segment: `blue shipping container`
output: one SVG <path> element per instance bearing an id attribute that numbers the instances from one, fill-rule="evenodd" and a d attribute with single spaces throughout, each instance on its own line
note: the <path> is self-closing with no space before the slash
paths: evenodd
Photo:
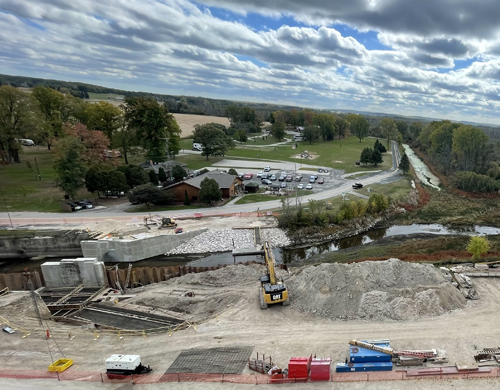
<path id="1" fill-rule="evenodd" d="M 337 363 L 336 368 L 336 372 L 359 372 L 366 371 L 364 372 L 373 371 L 392 371 L 393 363 L 389 362 L 374 362 L 370 363 L 351 363 L 347 364 L 343 363 Z"/>
<path id="2" fill-rule="evenodd" d="M 392 356 L 381 352 L 363 348 L 351 345 L 349 349 L 350 357 L 349 362 L 353 363 L 376 362 L 391 362 Z M 375 343 L 375 345 L 388 348 L 390 347 L 390 343 Z"/>

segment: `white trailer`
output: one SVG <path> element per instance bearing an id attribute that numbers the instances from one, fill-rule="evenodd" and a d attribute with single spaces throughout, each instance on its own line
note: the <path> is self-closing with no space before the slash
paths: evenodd
<path id="1" fill-rule="evenodd" d="M 113 354 L 110 358 L 106 359 L 105 363 L 106 367 L 106 372 L 109 374 L 118 374 L 125 375 L 145 373 L 151 371 L 150 366 L 146 367 L 141 364 L 141 359 L 140 355 L 131 355 Z"/>

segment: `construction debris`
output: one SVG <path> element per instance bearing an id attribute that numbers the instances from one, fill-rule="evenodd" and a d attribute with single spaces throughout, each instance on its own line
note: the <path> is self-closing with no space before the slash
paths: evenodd
<path id="1" fill-rule="evenodd" d="M 466 301 L 463 295 L 444 279 L 440 271 L 431 265 L 414 264 L 394 259 L 374 262 L 369 261 L 352 264 L 333 263 L 303 268 L 287 281 L 290 290 L 292 308 L 330 319 L 362 319 L 380 321 L 391 319 L 404 321 L 440 315 L 450 311 L 464 307 Z"/>

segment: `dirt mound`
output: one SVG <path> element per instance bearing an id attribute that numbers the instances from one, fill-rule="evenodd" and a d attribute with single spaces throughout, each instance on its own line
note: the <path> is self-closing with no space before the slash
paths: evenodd
<path id="1" fill-rule="evenodd" d="M 178 278 L 173 279 L 167 282 L 178 286 L 187 285 L 196 285 L 216 287 L 233 286 L 240 284 L 256 283 L 265 272 L 264 266 L 256 264 L 251 266 L 239 265 L 229 266 L 214 271 L 210 271 L 196 274 L 188 274 Z"/>
<path id="2" fill-rule="evenodd" d="M 403 321 L 440 315 L 452 310 L 462 308 L 465 304 L 465 299 L 461 293 L 443 278 L 439 270 L 431 265 L 415 264 L 403 262 L 397 259 L 390 259 L 386 261 L 366 262 L 351 264 L 325 264 L 315 267 L 307 267 L 287 281 L 291 295 L 291 305 L 297 309 L 330 319 L 363 319 L 381 321 L 390 319 Z"/>

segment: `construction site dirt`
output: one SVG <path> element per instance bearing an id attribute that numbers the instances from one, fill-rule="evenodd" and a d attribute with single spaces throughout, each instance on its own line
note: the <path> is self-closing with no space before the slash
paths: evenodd
<path id="1" fill-rule="evenodd" d="M 180 278 L 142 288 L 135 298 L 130 298 L 130 304 L 148 306 L 147 311 L 152 314 L 159 309 L 181 312 L 179 301 L 184 300 L 184 315 L 191 316 L 194 325 L 178 331 L 135 336 L 106 332 L 49 321 L 52 338 L 44 341 L 45 332 L 36 319 L 30 315 L 26 302 L 27 293 L 13 293 L 0 297 L 0 315 L 19 328 L 30 331 L 30 335 L 23 339 L 21 330 L 14 334 L 1 333 L 0 353 L 3 369 L 45 370 L 53 360 L 61 357 L 60 352 L 75 361 L 71 371 L 104 372 L 104 362 L 112 353 L 140 354 L 143 362 L 151 366 L 157 374 L 164 374 L 183 351 L 197 349 L 242 347 L 253 346 L 253 356 L 257 352 L 272 356 L 273 361 L 283 368 L 292 356 L 306 356 L 331 357 L 334 362 L 343 362 L 348 354 L 348 341 L 352 339 L 390 339 L 393 347 L 399 349 L 424 349 L 435 348 L 447 350 L 449 363 L 473 361 L 474 354 L 487 347 L 498 347 L 500 331 L 496 325 L 500 299 L 500 279 L 475 278 L 475 286 L 482 299 L 475 301 L 466 301 L 461 307 L 436 316 L 401 321 L 386 319 L 382 321 L 360 320 L 332 320 L 299 310 L 292 296 L 290 306 L 275 305 L 267 310 L 260 310 L 257 297 L 258 277 L 263 271 L 262 265 L 235 266 L 202 274 L 190 274 Z M 281 385 L 286 388 L 337 389 L 401 389 L 410 390 L 500 388 L 500 379 L 442 380 L 427 379 L 401 382 L 321 383 Z M 131 384 L 116 385 L 76 382 L 59 382 L 50 379 L 34 380 L 0 379 L 1 387 L 24 389 L 66 388 L 77 389 L 128 389 Z M 249 386 L 230 383 L 190 383 L 135 385 L 150 389 L 168 388 L 177 389 L 245 389 Z M 211 315 L 206 321 L 194 322 L 207 314 Z M 188 296 L 182 292 L 194 292 L 194 296 Z M 260 385 L 266 390 L 274 385 Z M 243 374 L 252 374 L 246 367 Z"/>

